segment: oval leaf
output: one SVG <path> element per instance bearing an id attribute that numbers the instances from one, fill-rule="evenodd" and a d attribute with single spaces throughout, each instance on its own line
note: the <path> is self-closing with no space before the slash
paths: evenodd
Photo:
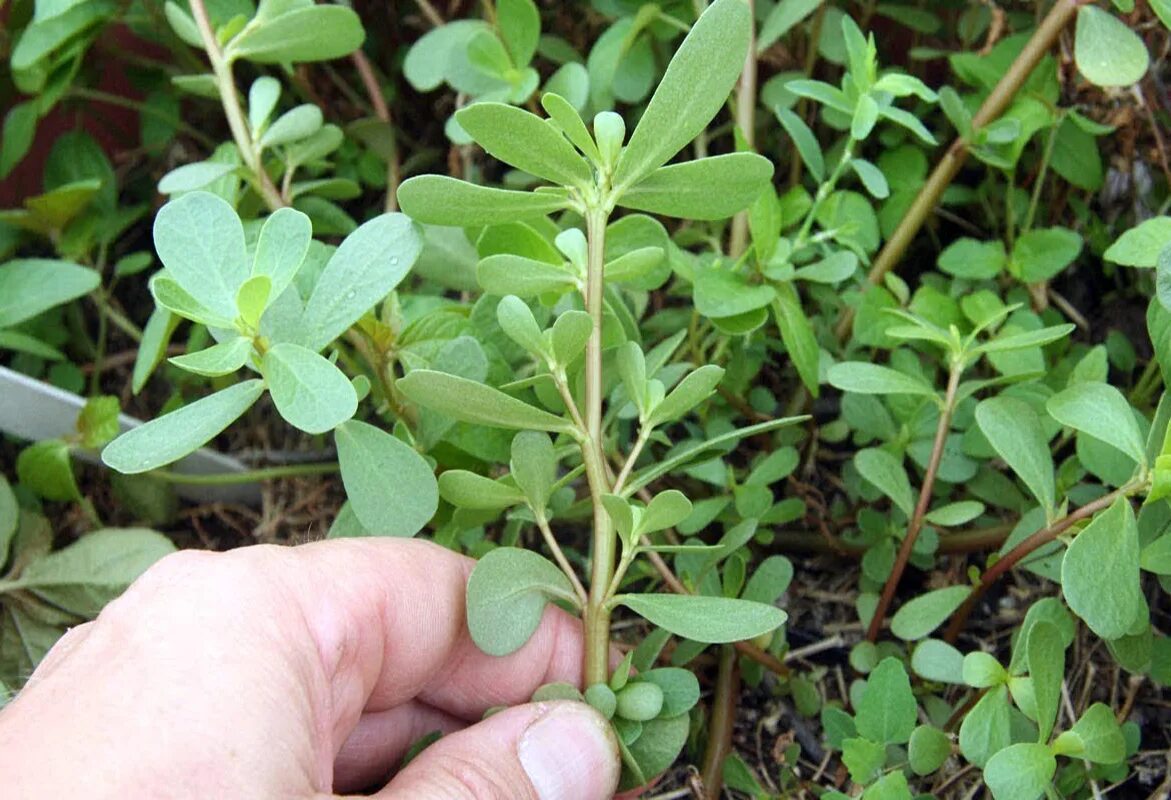
<path id="1" fill-rule="evenodd" d="M 357 409 L 357 395 L 350 381 L 336 366 L 320 355 L 306 348 L 291 343 L 279 343 L 265 353 L 261 367 L 277 410 L 286 421 L 301 430 L 313 434 L 329 431 L 353 416 Z"/>
<path id="2" fill-rule="evenodd" d="M 654 624 L 682 637 L 704 643 L 726 643 L 751 639 L 774 630 L 785 622 L 787 614 L 774 606 L 744 600 L 693 595 L 642 594 L 615 595 L 613 602 L 626 606 Z"/>
<path id="3" fill-rule="evenodd" d="M 251 407 L 263 392 L 264 382 L 254 379 L 234 385 L 130 430 L 109 444 L 102 452 L 102 460 L 108 466 L 125 474 L 142 473 L 171 463 L 203 446 Z"/>
<path id="4" fill-rule="evenodd" d="M 552 432 L 571 432 L 575 430 L 572 424 L 564 419 L 510 396 L 490 386 L 446 373 L 429 370 L 413 370 L 396 384 L 406 397 L 423 406 L 462 421 L 504 428 L 541 430 Z"/>
<path id="5" fill-rule="evenodd" d="M 392 435 L 366 423 L 350 420 L 339 426 L 334 433 L 343 483 L 352 511 L 365 530 L 372 535 L 406 537 L 413 536 L 432 518 L 438 506 L 438 488 L 432 469 L 425 459 L 412 448 Z"/>
<path id="6" fill-rule="evenodd" d="M 398 200 L 403 211 L 417 221 L 430 224 L 454 226 L 490 225 L 511 222 L 521 219 L 543 216 L 568 207 L 567 197 L 553 193 L 539 193 L 507 190 L 481 186 L 445 176 L 435 175 L 421 175 L 407 180 L 398 189 Z"/>
<path id="7" fill-rule="evenodd" d="M 571 585 L 560 569 L 547 559 L 534 552 L 517 548 L 501 547 L 490 552 L 478 561 L 468 581 L 466 601 L 468 629 L 475 644 L 485 653 L 495 656 L 507 655 L 519 649 L 528 641 L 539 625 L 546 606 L 550 599 L 558 598 L 573 603 L 577 602 Z"/>

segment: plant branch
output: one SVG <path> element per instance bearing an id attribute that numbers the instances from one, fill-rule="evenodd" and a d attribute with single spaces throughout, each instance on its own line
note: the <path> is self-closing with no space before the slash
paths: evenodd
<path id="1" fill-rule="evenodd" d="M 616 548 L 616 533 L 602 503 L 602 495 L 611 491 L 602 444 L 602 336 L 604 275 L 604 239 L 608 214 L 606 210 L 594 207 L 587 210 L 587 284 L 584 304 L 594 323 L 586 346 L 585 365 L 585 435 L 581 446 L 592 501 L 594 526 L 589 601 L 585 610 L 585 648 L 583 676 L 585 686 L 607 681 L 609 677 L 610 608 L 606 605 L 607 593 L 614 577 Z"/>
<path id="2" fill-rule="evenodd" d="M 867 285 L 872 286 L 881 283 L 885 275 L 897 265 L 945 191 L 965 163 L 968 153 L 968 142 L 961 136 L 953 141 L 918 194 L 914 202 L 875 260 L 867 278 Z M 1078 8 L 1091 0 L 1058 0 L 1042 21 L 1029 40 L 973 117 L 972 124 L 974 129 L 982 128 L 1002 115 L 1036 66 L 1049 51 L 1060 34 L 1075 16 Z M 836 331 L 839 339 L 846 339 L 852 328 L 854 309 L 847 307 Z"/>
<path id="3" fill-rule="evenodd" d="M 351 58 L 367 92 L 376 117 L 388 126 L 392 143 L 394 140 L 394 130 L 390 111 L 372 65 L 362 50 L 358 49 L 351 54 Z M 387 192 L 384 207 L 386 212 L 398 211 L 397 190 L 401 177 L 401 171 L 397 145 L 393 145 L 391 158 L 387 161 Z"/>
<path id="4" fill-rule="evenodd" d="M 588 596 L 584 587 L 556 540 L 549 525 L 548 521 L 543 513 L 537 513 L 534 509 L 534 514 L 539 529 L 554 558 L 572 585 L 575 592 L 583 607 L 588 603 Z"/>
<path id="5" fill-rule="evenodd" d="M 720 648 L 720 654 L 716 685 L 714 690 L 708 728 L 708 740 L 704 755 L 701 776 L 706 800 L 719 800 L 723 784 L 723 765 L 732 748 L 732 738 L 740 687 L 740 681 L 737 656 L 734 647 L 725 645 Z"/>
<path id="6" fill-rule="evenodd" d="M 944 636 L 945 642 L 954 643 L 974 608 L 987 591 L 1001 576 L 1039 548 L 1053 541 L 1062 533 L 1077 523 L 1108 507 L 1117 499 L 1138 492 L 1148 483 L 1144 480 L 1131 482 L 1084 506 L 1029 536 L 1000 558 L 982 574 L 980 581 L 952 617 Z"/>
<path id="7" fill-rule="evenodd" d="M 185 473 L 163 470 L 152 471 L 151 476 L 168 483 L 194 485 L 232 485 L 281 478 L 305 477 L 313 475 L 330 474 L 339 471 L 340 467 L 337 462 L 322 462 L 261 468 L 237 472 L 203 474 Z"/>
<path id="8" fill-rule="evenodd" d="M 614 483 L 614 494 L 620 493 L 633 470 L 637 460 L 649 439 L 653 428 L 644 426 L 640 428 L 640 432 Z"/>
<path id="9" fill-rule="evenodd" d="M 742 135 L 749 151 L 754 150 L 755 130 L 755 114 L 757 98 L 757 63 L 755 23 L 750 28 L 749 46 L 737 88 L 736 111 L 736 124 Z M 749 230 L 749 211 L 745 209 L 737 213 L 733 218 L 729 244 L 729 255 L 734 258 L 738 257 L 746 250 Z M 746 0 L 750 12 L 754 11 L 754 0 Z"/>
<path id="10" fill-rule="evenodd" d="M 230 65 L 225 59 L 209 18 L 204 0 L 190 0 L 190 8 L 203 41 L 206 52 L 215 77 L 230 130 L 246 166 L 253 175 L 255 187 L 269 209 L 274 211 L 287 205 L 275 187 L 264 167 L 259 148 L 253 142 L 242 108 Z"/>
<path id="11" fill-rule="evenodd" d="M 874 643 L 881 631 L 885 617 L 906 567 L 921 529 L 931 500 L 937 473 L 942 456 L 956 402 L 958 388 L 963 369 L 962 362 L 953 359 L 944 399 L 920 493 L 914 511 L 891 572 L 886 582 L 868 628 L 867 639 Z"/>

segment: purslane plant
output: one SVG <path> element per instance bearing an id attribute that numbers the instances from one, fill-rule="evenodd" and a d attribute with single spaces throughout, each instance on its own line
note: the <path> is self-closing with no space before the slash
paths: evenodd
<path id="1" fill-rule="evenodd" d="M 670 352 L 646 354 L 636 338 L 627 336 L 615 315 L 622 298 L 610 286 L 645 274 L 664 258 L 660 247 L 638 248 L 608 260 L 605 235 L 617 207 L 694 220 L 722 219 L 748 206 L 769 182 L 773 165 L 754 153 L 733 153 L 663 166 L 702 131 L 724 103 L 740 71 L 749 44 L 751 16 L 743 0 L 718 0 L 698 19 L 674 57 L 628 143 L 622 118 L 611 111 L 596 115 L 591 133 L 571 105 L 553 93 L 541 98 L 549 120 L 501 103 L 476 103 L 458 112 L 455 120 L 489 154 L 550 184 L 529 192 L 494 189 L 434 175 L 414 177 L 399 187 L 402 210 L 421 223 L 452 226 L 479 226 L 563 212 L 568 225 L 555 240 L 566 260 L 559 265 L 507 253 L 484 259 L 479 266 L 480 283 L 502 296 L 496 309 L 500 327 L 541 366 L 540 380 L 551 382 L 565 408 L 556 414 L 482 384 L 433 370 L 415 369 L 397 382 L 403 395 L 424 407 L 466 422 L 520 430 L 513 441 L 509 477 L 495 480 L 457 469 L 441 475 L 441 493 L 458 507 L 487 509 L 526 505 L 556 563 L 532 552 L 510 547 L 492 550 L 477 564 L 468 586 L 468 623 L 473 638 L 484 651 L 501 656 L 520 648 L 535 631 L 547 602 L 554 601 L 579 611 L 585 624 L 584 697 L 614 719 L 624 753 L 627 786 L 638 785 L 671 763 L 687 737 L 687 712 L 699 695 L 687 691 L 688 703 L 666 702 L 652 671 L 627 684 L 629 664 L 610 674 L 610 614 L 621 605 L 683 638 L 712 643 L 747 640 L 781 626 L 786 615 L 772 605 L 723 597 L 624 593 L 619 590 L 632 561 L 645 552 L 679 549 L 650 535 L 680 523 L 691 511 L 691 502 L 675 489 L 657 493 L 644 505 L 630 500 L 636 491 L 695 455 L 694 451 L 637 471 L 638 458 L 655 431 L 682 417 L 714 391 L 724 372 L 717 365 L 698 365 L 668 391 L 659 371 Z M 583 584 L 562 549 L 549 523 L 549 496 L 567 477 L 557 475 L 566 442 L 575 445 L 588 485 L 592 516 L 590 575 Z M 630 403 L 636 411 L 639 431 L 614 472 L 606 456 L 612 445 L 604 409 L 609 394 L 611 410 Z M 564 308 L 548 330 L 542 330 L 524 297 L 542 297 Z M 792 422 L 779 420 L 751 429 L 756 432 Z"/>

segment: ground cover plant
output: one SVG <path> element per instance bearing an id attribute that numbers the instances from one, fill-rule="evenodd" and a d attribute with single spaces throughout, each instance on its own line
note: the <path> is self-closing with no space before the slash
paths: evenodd
<path id="1" fill-rule="evenodd" d="M 467 585 L 467 628 L 485 653 L 505 656 L 526 643 L 550 602 L 581 616 L 586 636 L 583 686 L 546 685 L 533 697 L 581 699 L 611 719 L 624 757 L 623 787 L 662 797 L 1043 797 L 1154 796 L 1167 791 L 1168 578 L 1171 574 L 1171 406 L 1162 392 L 1171 363 L 1171 234 L 1165 84 L 1171 5 L 1161 0 L 886 3 L 806 0 L 685 2 L 328 4 L 302 0 L 137 0 L 127 3 L 22 0 L 7 7 L 0 197 L 0 349 L 6 367 L 85 398 L 75 427 L 54 437 L 0 443 L 0 679 L 8 696 L 67 626 L 92 616 L 149 564 L 177 546 L 215 548 L 349 536 L 422 536 L 480 559 Z M 239 458 L 241 470 L 192 476 L 178 462 L 206 445 Z M 200 491 L 260 482 L 255 504 L 182 499 Z M 123 432 L 120 411 L 147 421 Z M 108 84 L 115 61 L 126 85 Z M 627 655 L 613 668 L 611 641 Z"/>

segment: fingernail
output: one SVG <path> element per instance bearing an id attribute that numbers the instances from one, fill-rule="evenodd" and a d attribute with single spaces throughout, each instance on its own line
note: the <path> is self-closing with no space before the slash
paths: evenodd
<path id="1" fill-rule="evenodd" d="M 523 733 L 518 746 L 518 756 L 521 764 L 541 800 L 599 800 L 612 797 L 618 780 L 619 760 L 616 744 L 605 720 L 589 707 L 581 703 L 568 701 L 550 704 L 546 713 L 537 720 Z"/>

